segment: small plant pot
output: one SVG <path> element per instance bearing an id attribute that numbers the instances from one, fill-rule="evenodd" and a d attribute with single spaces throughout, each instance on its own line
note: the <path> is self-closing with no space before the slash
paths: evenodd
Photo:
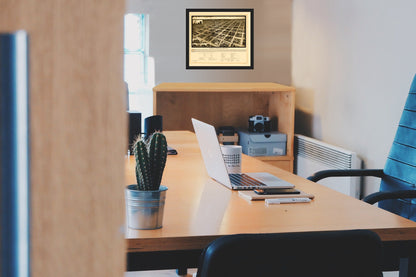
<path id="1" fill-rule="evenodd" d="M 126 203 L 126 207 L 127 223 L 129 228 L 138 229 L 158 229 L 162 227 L 165 200 L 166 196 L 166 192 L 168 188 L 165 186 L 160 186 L 159 190 L 151 191 L 146 191 L 136 190 L 137 186 L 133 184 L 126 187 L 125 191 Z"/>

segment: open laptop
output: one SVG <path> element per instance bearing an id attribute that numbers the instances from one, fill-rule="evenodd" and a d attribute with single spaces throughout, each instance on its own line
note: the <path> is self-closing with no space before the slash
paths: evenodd
<path id="1" fill-rule="evenodd" d="M 231 189 L 237 190 L 256 189 L 279 188 L 293 188 L 294 185 L 266 172 L 232 174 L 228 174 L 216 133 L 215 129 L 213 126 L 193 118 L 192 117 L 192 122 L 198 141 L 208 175 L 218 182 Z"/>

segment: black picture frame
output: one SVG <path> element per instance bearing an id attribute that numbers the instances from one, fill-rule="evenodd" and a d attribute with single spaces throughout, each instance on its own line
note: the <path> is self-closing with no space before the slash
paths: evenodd
<path id="1" fill-rule="evenodd" d="M 254 9 L 186 9 L 186 69 L 254 69 Z"/>

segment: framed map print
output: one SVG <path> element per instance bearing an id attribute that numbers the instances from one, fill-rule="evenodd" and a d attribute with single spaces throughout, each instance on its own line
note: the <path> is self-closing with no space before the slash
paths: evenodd
<path id="1" fill-rule="evenodd" d="M 253 69 L 253 9 L 186 9 L 186 69 Z"/>

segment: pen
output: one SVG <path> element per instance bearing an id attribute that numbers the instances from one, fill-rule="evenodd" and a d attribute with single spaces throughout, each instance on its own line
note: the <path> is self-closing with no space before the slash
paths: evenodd
<path id="1" fill-rule="evenodd" d="M 280 204 L 297 203 L 307 203 L 311 201 L 311 199 L 307 198 L 274 198 L 272 199 L 266 199 L 265 202 L 266 205 L 276 204 Z"/>

